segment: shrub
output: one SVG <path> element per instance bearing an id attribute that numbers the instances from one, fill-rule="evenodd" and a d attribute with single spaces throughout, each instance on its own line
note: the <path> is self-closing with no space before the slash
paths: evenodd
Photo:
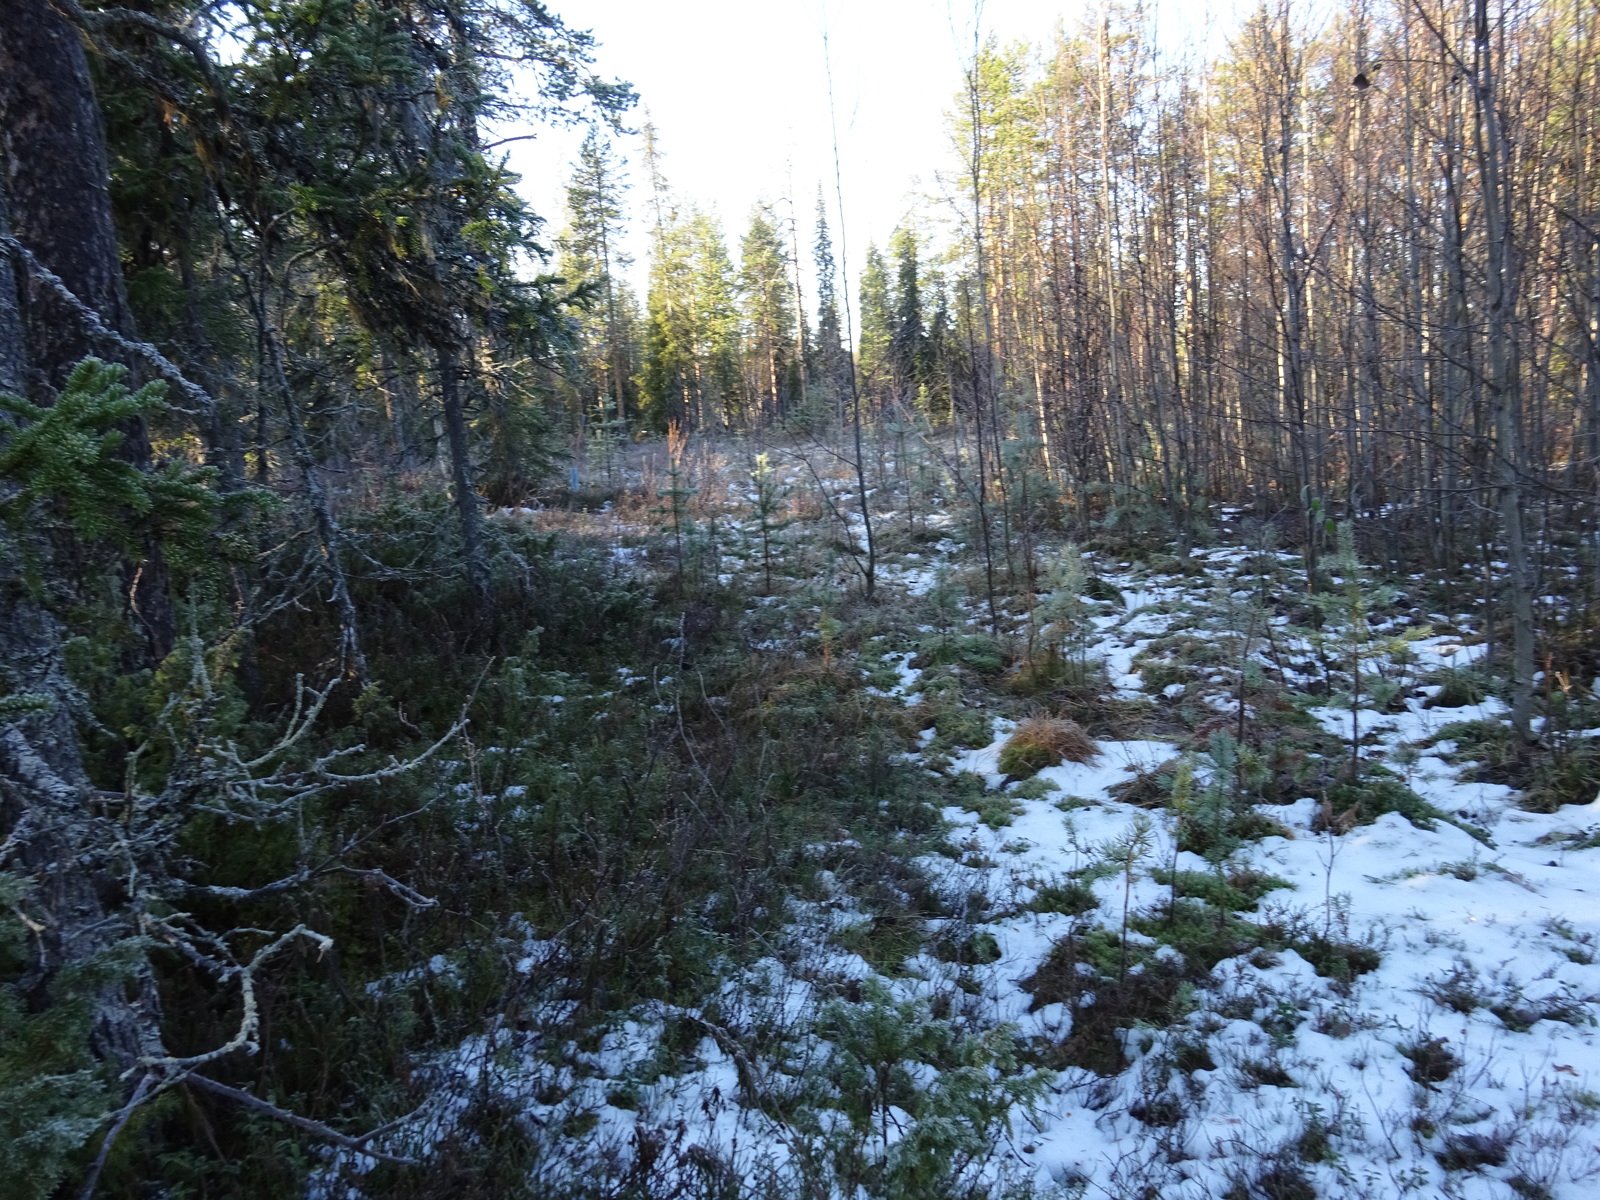
<path id="1" fill-rule="evenodd" d="M 1596 791 L 1600 784 L 1600 746 L 1592 739 L 1579 739 L 1557 749 L 1549 761 L 1536 768 L 1532 779 L 1519 801 L 1519 807 L 1532 812 L 1553 813 L 1566 805 L 1591 803 L 1596 797 Z"/>
<path id="2" fill-rule="evenodd" d="M 1413 1081 L 1425 1086 L 1429 1086 L 1445 1081 L 1462 1065 L 1461 1059 L 1446 1046 L 1448 1039 L 1440 1037 L 1426 1039 L 1397 1047 L 1401 1055 L 1410 1062 L 1405 1071 Z"/>
<path id="3" fill-rule="evenodd" d="M 1490 695 L 1487 681 L 1475 671 L 1462 669 L 1445 668 L 1435 674 L 1432 681 L 1441 689 L 1424 704 L 1425 708 L 1458 708 L 1480 704 Z"/>
<path id="4" fill-rule="evenodd" d="M 1022 722 L 1002 747 L 999 758 L 999 770 L 1006 775 L 1032 776 L 1042 769 L 1067 761 L 1091 764 L 1099 758 L 1099 747 L 1077 723 L 1061 718 L 1036 718 Z"/>
<path id="5" fill-rule="evenodd" d="M 1353 783 L 1339 783 L 1329 790 L 1326 806 L 1314 823 L 1319 832 L 1330 826 L 1337 830 L 1359 824 L 1369 824 L 1385 813 L 1398 813 L 1417 828 L 1431 830 L 1437 820 L 1455 825 L 1478 840 L 1488 844 L 1488 836 L 1484 831 L 1440 810 L 1407 787 L 1402 781 L 1379 768 L 1371 768 L 1374 774 Z"/>
<path id="6" fill-rule="evenodd" d="M 1215 908 L 1231 912 L 1255 910 L 1260 899 L 1272 890 L 1290 888 L 1295 885 L 1279 877 L 1253 870 L 1239 870 L 1226 875 L 1213 872 L 1181 871 L 1175 873 L 1159 867 L 1152 872 L 1152 879 L 1159 883 L 1172 886 L 1179 895 L 1201 900 Z"/>
<path id="7" fill-rule="evenodd" d="M 1018 783 L 1012 788 L 1010 793 L 1014 798 L 1022 800 L 1044 800 L 1051 792 L 1060 791 L 1060 786 L 1051 780 L 1034 778 Z"/>
<path id="8" fill-rule="evenodd" d="M 1485 1166 L 1502 1166 L 1506 1162 L 1513 1140 L 1512 1134 L 1496 1129 L 1488 1133 L 1451 1134 L 1445 1138 L 1443 1149 L 1436 1154 L 1436 1159 L 1446 1171 L 1478 1170 Z"/>
<path id="9" fill-rule="evenodd" d="M 982 965 L 996 962 L 1002 955 L 994 935 L 984 930 L 975 930 L 963 936 L 957 931 L 948 931 L 936 941 L 933 949 L 935 954 L 941 961 L 965 965 Z"/>
<path id="10" fill-rule="evenodd" d="M 948 745 L 958 747 L 981 747 L 988 744 L 992 735 L 990 719 L 980 710 L 955 707 L 941 709 L 934 717 L 933 725 L 940 740 Z"/>
<path id="11" fill-rule="evenodd" d="M 1381 952 L 1376 946 L 1345 940 L 1331 939 L 1321 935 L 1312 935 L 1293 942 L 1291 947 L 1312 965 L 1317 975 L 1343 982 L 1377 969 L 1382 960 Z"/>
<path id="12" fill-rule="evenodd" d="M 1005 660 L 1001 647 L 993 638 L 980 634 L 960 634 L 936 633 L 924 638 L 919 646 L 919 654 L 913 664 L 919 668 L 941 665 L 959 664 L 981 674 L 997 674 L 1004 668 Z"/>
<path id="13" fill-rule="evenodd" d="M 1084 596 L 1095 601 L 1109 603 L 1122 607 L 1126 602 L 1124 594 L 1114 585 L 1096 574 L 1087 579 L 1083 592 Z"/>
<path id="14" fill-rule="evenodd" d="M 1075 916 L 1089 912 L 1099 907 L 1099 901 L 1091 887 L 1079 880 L 1071 880 L 1063 884 L 1054 884 L 1041 887 L 1028 907 L 1037 913 L 1052 912 Z"/>

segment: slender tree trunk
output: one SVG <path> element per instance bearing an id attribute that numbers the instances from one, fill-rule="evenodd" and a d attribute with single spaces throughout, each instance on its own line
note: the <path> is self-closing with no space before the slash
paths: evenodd
<path id="1" fill-rule="evenodd" d="M 1524 744 L 1533 740 L 1531 724 L 1534 695 L 1535 640 L 1532 565 L 1526 540 L 1521 473 L 1522 396 L 1518 329 L 1519 281 L 1508 170 L 1510 157 L 1502 126 L 1500 93 L 1486 0 L 1474 0 L 1474 32 L 1477 117 L 1476 137 L 1486 221 L 1487 329 L 1488 388 L 1492 404 L 1496 447 L 1496 474 L 1507 565 L 1507 594 L 1512 636 L 1512 724 Z"/>
<path id="2" fill-rule="evenodd" d="M 489 572 L 483 530 L 482 507 L 473 482 L 467 426 L 460 390 L 459 361 L 454 349 L 439 348 L 436 357 L 440 395 L 450 455 L 451 479 L 461 526 L 467 575 L 480 615 L 487 616 L 491 605 Z"/>

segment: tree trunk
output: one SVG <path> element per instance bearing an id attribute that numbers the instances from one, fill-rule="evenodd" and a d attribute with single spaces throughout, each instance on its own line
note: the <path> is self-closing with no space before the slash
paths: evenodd
<path id="1" fill-rule="evenodd" d="M 113 330 L 131 337 L 135 332 L 122 277 L 120 255 L 110 205 L 104 131 L 80 35 L 47 0 L 6 0 L 0 7 L 0 164 L 13 236 Z M 27 367 L 25 391 L 37 402 L 49 403 L 76 364 L 90 353 L 115 358 L 56 294 L 40 282 L 17 280 Z M 150 542 L 142 564 L 127 566 L 122 582 L 132 621 L 146 634 L 148 663 L 159 662 L 171 649 L 176 630 L 160 548 Z M 142 468 L 151 462 L 151 446 L 144 420 L 136 416 L 118 426 L 124 438 L 118 454 Z"/>
<path id="2" fill-rule="evenodd" d="M 1496 471 L 1507 565 L 1507 595 L 1512 631 L 1511 694 L 1513 726 L 1524 745 L 1532 741 L 1533 680 L 1535 657 L 1532 568 L 1524 527 L 1521 450 L 1522 400 L 1517 322 L 1519 297 L 1518 263 L 1513 239 L 1508 150 L 1501 126 L 1500 101 L 1486 0 L 1475 0 L 1475 33 L 1478 115 L 1477 135 L 1486 224 L 1488 390 L 1491 395 L 1496 447 Z"/>
<path id="3" fill-rule="evenodd" d="M 463 548 L 468 578 L 480 615 L 487 615 L 490 604 L 489 574 L 483 534 L 483 516 L 474 484 L 469 454 L 468 433 L 459 385 L 459 366 L 455 350 L 440 347 L 437 354 L 440 394 L 450 454 L 451 478 L 462 529 Z"/>
<path id="4" fill-rule="evenodd" d="M 15 568 L 21 557 L 10 533 L 0 527 L 0 661 L 7 674 L 0 695 L 34 696 L 48 708 L 0 722 L 0 841 L 14 847 L 0 861 L 0 867 L 21 870 L 29 885 L 16 908 L 27 917 L 34 938 L 21 988 L 36 1007 L 48 1006 L 61 970 L 87 964 L 109 951 L 125 930 L 109 916 L 99 888 L 109 877 L 104 864 L 87 860 L 91 825 L 108 817 L 95 817 L 71 708 L 78 696 L 65 671 L 60 627 Z M 133 1066 L 151 1039 L 158 1011 L 147 987 L 141 987 L 150 1005 L 138 1015 L 125 1000 L 121 980 L 106 983 L 94 1008 L 92 1042 L 95 1052 L 123 1071 Z M 9 259 L 0 260 L 0 392 L 24 393 L 30 367 L 20 280 Z M 0 181 L 0 236 L 9 235 L 7 193 Z M 8 425 L 0 418 L 0 438 Z"/>
<path id="5" fill-rule="evenodd" d="M 47 0 L 8 0 L 0 6 L 0 153 L 11 210 L 12 233 L 78 297 L 120 333 L 133 334 L 110 207 L 104 133 L 80 36 Z M 59 310 L 59 301 L 34 287 L 26 298 L 28 350 L 35 383 L 54 392 L 81 357 L 98 351 L 83 325 Z M 148 441 L 136 448 L 148 459 Z"/>

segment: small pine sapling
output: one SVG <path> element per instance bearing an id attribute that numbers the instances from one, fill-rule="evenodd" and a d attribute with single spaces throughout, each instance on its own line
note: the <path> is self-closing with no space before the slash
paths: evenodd
<path id="1" fill-rule="evenodd" d="M 1179 758 L 1172 780 L 1168 800 L 1168 808 L 1172 815 L 1172 835 L 1169 867 L 1170 887 L 1168 912 L 1170 921 L 1176 922 L 1177 902 L 1180 897 L 1180 874 L 1178 868 L 1178 857 L 1186 837 L 1186 822 L 1192 820 L 1195 809 L 1194 764 L 1192 755 L 1186 754 Z"/>
<path id="2" fill-rule="evenodd" d="M 762 453 L 755 457 L 755 467 L 750 473 L 754 486 L 754 493 L 751 514 L 755 532 L 761 545 L 765 594 L 772 593 L 772 567 L 774 546 L 782 546 L 778 536 L 793 523 L 794 517 L 784 515 L 790 490 L 781 484 L 768 454 Z"/>
<path id="3" fill-rule="evenodd" d="M 1328 678 L 1329 693 L 1348 705 L 1351 713 L 1348 770 L 1350 782 L 1357 783 L 1361 774 L 1360 743 L 1360 712 L 1364 697 L 1381 709 L 1399 693 L 1399 685 L 1382 674 L 1382 664 L 1410 657 L 1410 644 L 1431 634 L 1429 626 L 1412 627 L 1395 634 L 1382 634 L 1373 622 L 1373 613 L 1395 599 L 1396 589 L 1372 583 L 1356 556 L 1352 526 L 1345 521 L 1336 528 L 1336 553 L 1329 565 L 1338 574 L 1336 590 L 1312 595 L 1311 601 L 1324 617 L 1323 627 L 1315 632 L 1315 641 L 1326 663 L 1329 653 L 1343 662 L 1348 678 L 1348 689 L 1339 689 L 1330 671 Z M 1367 663 L 1378 665 L 1378 674 L 1366 675 Z"/>
<path id="4" fill-rule="evenodd" d="M 1139 864 L 1155 847 L 1155 838 L 1151 822 L 1144 813 L 1136 815 L 1126 830 L 1118 837 L 1104 844 L 1100 851 L 1103 860 L 1115 868 L 1123 876 L 1124 892 L 1119 940 L 1120 950 L 1119 981 L 1126 981 L 1128 963 L 1127 940 L 1131 911 L 1131 896 L 1132 882 Z"/>
<path id="5" fill-rule="evenodd" d="M 1031 613 L 1029 657 L 1031 663 L 1035 661 L 1034 630 L 1044 646 L 1044 670 L 1051 675 L 1066 669 L 1082 676 L 1086 670 L 1086 662 L 1089 607 L 1084 598 L 1088 577 L 1080 554 L 1076 546 L 1069 544 L 1063 550 L 1059 561 L 1051 570 L 1047 583 L 1048 591 Z"/>
<path id="6" fill-rule="evenodd" d="M 679 424 L 673 422 L 668 432 L 669 465 L 667 469 L 668 485 L 657 493 L 662 502 L 650 510 L 652 515 L 664 517 L 673 537 L 677 585 L 680 596 L 685 592 L 685 541 L 696 531 L 688 503 L 697 494 L 697 490 L 689 485 L 684 459 L 687 437 Z"/>
<path id="7" fill-rule="evenodd" d="M 1044 443 L 1037 433 L 1029 413 L 1018 413 L 1013 420 L 1013 437 L 1002 444 L 1003 469 L 1008 480 L 1006 495 L 1008 499 L 1014 498 L 1013 520 L 1019 538 L 1025 585 L 1030 596 L 1036 591 L 1039 575 L 1035 552 L 1034 523 L 1035 514 L 1045 509 L 1050 499 L 1049 483 L 1041 461 Z"/>

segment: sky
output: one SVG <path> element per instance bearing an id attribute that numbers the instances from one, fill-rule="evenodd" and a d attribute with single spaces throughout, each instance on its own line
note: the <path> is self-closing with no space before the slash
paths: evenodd
<path id="1" fill-rule="evenodd" d="M 869 240 L 883 246 L 897 223 L 915 209 L 938 216 L 939 174 L 958 168 L 945 121 L 973 50 L 975 5 L 944 0 L 677 0 L 558 0 L 550 6 L 571 26 L 593 32 L 599 73 L 632 82 L 641 102 L 626 121 L 636 131 L 648 118 L 657 128 L 663 173 L 676 193 L 721 217 L 733 253 L 753 205 L 765 201 L 799 217 L 801 254 L 807 261 L 818 186 L 824 186 L 838 251 L 840 202 L 835 187 L 832 125 L 837 126 L 845 242 L 852 287 Z M 554 131 L 510 147 L 528 199 L 555 231 L 563 225 L 564 190 L 583 130 Z M 1043 44 L 1060 25 L 1075 27 L 1089 8 L 1082 0 L 989 0 L 975 9 L 982 34 Z M 1232 20 L 1208 15 L 1233 12 L 1237 0 L 1159 0 L 1156 28 L 1172 49 L 1216 43 Z M 617 145 L 629 163 L 631 209 L 642 213 L 646 199 L 638 137 L 623 135 Z M 642 283 L 646 251 L 640 227 L 627 245 L 636 260 L 629 277 Z"/>

